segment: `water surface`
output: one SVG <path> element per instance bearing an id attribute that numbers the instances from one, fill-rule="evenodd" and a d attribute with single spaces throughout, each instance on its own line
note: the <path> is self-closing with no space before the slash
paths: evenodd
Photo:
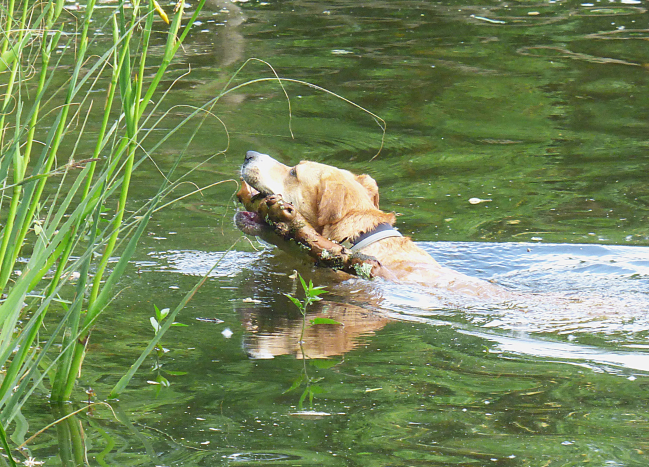
<path id="1" fill-rule="evenodd" d="M 647 15 L 645 2 L 516 2 L 330 1 L 209 2 L 168 80 L 192 69 L 177 85 L 162 110 L 173 108 L 168 120 L 151 134 L 151 143 L 191 111 L 216 95 L 248 57 L 266 60 L 280 76 L 318 84 L 381 116 L 388 126 L 385 134 L 370 115 L 329 94 L 295 83 L 285 83 L 292 111 L 278 82 L 257 83 L 225 96 L 214 109 L 229 131 L 216 118 L 206 121 L 183 164 L 199 187 L 224 179 L 236 179 L 246 149 L 268 153 L 291 165 L 306 158 L 373 175 L 380 185 L 382 209 L 398 212 L 398 227 L 445 265 L 469 275 L 492 280 L 527 297 L 522 305 L 485 303 L 415 287 L 382 282 L 344 281 L 245 239 L 232 227 L 234 181 L 181 201 L 156 215 L 119 295 L 94 331 L 76 399 L 83 402 L 87 386 L 102 400 L 152 337 L 153 306 L 172 308 L 217 261 L 218 267 L 178 319 L 189 327 L 172 329 L 163 339 L 166 355 L 143 366 L 119 402 L 79 414 L 37 438 L 29 453 L 51 465 L 73 465 L 73 453 L 84 452 L 89 465 L 119 465 L 544 466 L 646 466 L 648 461 L 649 339 L 649 152 Z M 293 269 L 330 291 L 309 315 L 333 317 L 346 324 L 311 327 L 300 346 L 301 317 L 283 294 L 296 292 Z M 63 414 L 34 399 L 14 437 L 30 434 Z M 144 164 L 134 178 L 134 204 L 152 195 L 163 179 L 154 164 Z M 176 135 L 152 157 L 163 171 L 184 145 L 189 132 Z M 265 63 L 250 62 L 234 82 L 274 76 Z M 113 4 L 106 2 L 96 25 L 101 33 Z M 167 389 L 151 383 L 160 373 L 172 383 Z"/>

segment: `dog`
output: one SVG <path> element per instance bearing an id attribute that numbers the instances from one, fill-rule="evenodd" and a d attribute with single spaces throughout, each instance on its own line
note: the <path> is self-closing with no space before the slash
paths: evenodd
<path id="1" fill-rule="evenodd" d="M 394 226 L 396 221 L 395 214 L 380 210 L 378 185 L 372 177 L 366 174 L 356 175 L 349 171 L 320 163 L 305 160 L 291 168 L 268 155 L 253 151 L 248 151 L 241 169 L 242 180 L 263 195 L 279 194 L 296 208 L 299 213 L 323 236 L 361 253 L 375 258 L 381 263 L 377 276 L 391 281 L 415 283 L 467 294 L 480 298 L 507 300 L 512 298 L 505 289 L 489 282 L 461 274 L 442 266 L 408 237 L 402 236 Z"/>

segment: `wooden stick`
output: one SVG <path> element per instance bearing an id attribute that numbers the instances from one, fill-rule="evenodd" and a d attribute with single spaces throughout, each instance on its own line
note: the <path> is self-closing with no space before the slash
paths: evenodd
<path id="1" fill-rule="evenodd" d="M 349 274 L 365 278 L 375 277 L 381 265 L 376 258 L 353 251 L 320 235 L 304 218 L 291 203 L 284 201 L 281 195 L 274 195 L 264 196 L 256 192 L 246 182 L 242 181 L 242 186 L 236 196 L 248 211 L 236 213 L 235 220 L 236 226 L 246 234 L 259 236 L 266 240 L 271 236 L 278 237 L 286 242 L 294 241 L 307 253 L 316 266 L 330 268 L 343 271 Z M 277 244 L 277 240 L 271 239 L 271 243 Z"/>

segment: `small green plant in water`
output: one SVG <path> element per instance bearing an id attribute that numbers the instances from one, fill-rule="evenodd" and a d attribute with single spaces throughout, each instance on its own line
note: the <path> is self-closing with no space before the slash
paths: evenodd
<path id="1" fill-rule="evenodd" d="M 304 382 L 306 386 L 298 402 L 298 410 L 303 410 L 303 404 L 308 396 L 310 406 L 312 406 L 314 395 L 325 392 L 323 388 L 315 384 L 324 378 L 310 378 L 307 371 L 307 356 L 304 351 L 303 345 L 304 341 L 304 334 L 307 326 L 306 323 L 307 307 L 314 303 L 321 300 L 320 295 L 327 293 L 323 286 L 314 286 L 311 280 L 307 283 L 298 272 L 297 276 L 303 289 L 305 298 L 301 300 L 289 294 L 285 294 L 295 305 L 299 309 L 302 316 L 302 328 L 299 343 L 303 360 L 303 367 L 302 372 L 289 389 L 284 392 L 287 393 L 299 387 Z M 309 326 L 324 324 L 342 325 L 342 323 L 329 318 L 318 317 L 310 320 Z M 318 367 L 322 366 L 321 361 L 312 361 L 319 362 Z M 338 362 L 332 362 L 331 366 L 335 365 Z M 328 366 L 328 362 L 324 365 Z"/>
<path id="2" fill-rule="evenodd" d="M 314 286 L 312 281 L 310 280 L 308 285 L 298 272 L 297 276 L 303 288 L 305 297 L 304 300 L 300 300 L 290 294 L 285 294 L 295 305 L 300 311 L 303 318 L 301 335 L 300 336 L 300 344 L 302 344 L 306 327 L 306 313 L 307 307 L 315 302 L 320 301 L 321 299 L 320 295 L 327 293 L 323 286 Z M 310 326 L 321 324 L 343 324 L 335 320 L 327 318 L 315 318 L 310 321 Z"/>
<path id="3" fill-rule="evenodd" d="M 166 377 L 163 374 L 161 359 L 167 351 L 158 341 L 154 347 L 156 358 L 152 371 L 156 372 L 156 379 L 150 383 L 155 384 L 155 392 L 157 396 L 163 387 L 169 387 L 170 383 Z M 154 304 L 155 316 L 150 316 L 150 321 L 153 328 L 156 339 L 162 331 L 162 324 L 169 314 L 170 310 L 169 308 L 160 309 Z M 186 372 L 178 372 L 165 370 L 165 372 L 171 375 L 177 376 L 186 374 Z M 177 322 L 173 322 L 170 326 L 181 326 L 186 327 L 187 325 Z"/>

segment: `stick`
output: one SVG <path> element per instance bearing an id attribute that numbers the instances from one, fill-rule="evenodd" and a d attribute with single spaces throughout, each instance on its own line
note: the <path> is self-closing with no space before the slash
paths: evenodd
<path id="1" fill-rule="evenodd" d="M 277 236 L 288 243 L 292 240 L 300 246 L 317 266 L 340 270 L 350 274 L 368 279 L 376 276 L 381 265 L 376 258 L 349 250 L 340 244 L 332 241 L 319 234 L 304 218 L 291 203 L 284 201 L 281 195 L 274 195 L 264 196 L 254 191 L 247 183 L 242 181 L 242 186 L 236 196 L 248 211 L 236 213 L 235 222 L 238 228 L 247 234 L 261 237 L 277 244 Z"/>

